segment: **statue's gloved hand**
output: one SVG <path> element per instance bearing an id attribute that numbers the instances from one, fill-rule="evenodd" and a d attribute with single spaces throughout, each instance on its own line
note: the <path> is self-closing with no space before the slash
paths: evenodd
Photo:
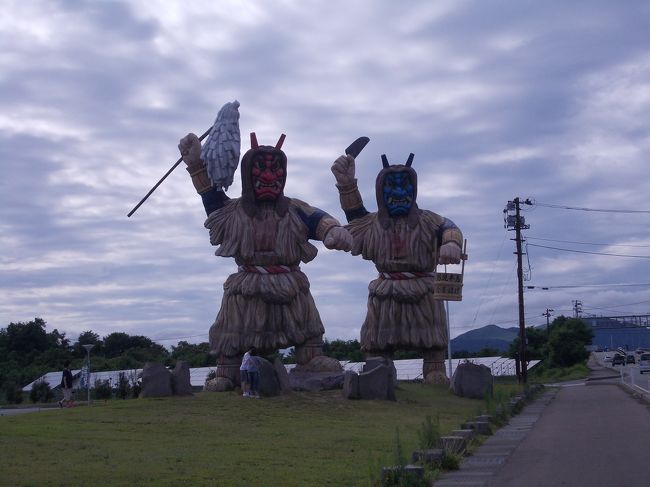
<path id="1" fill-rule="evenodd" d="M 339 226 L 335 226 L 330 229 L 327 233 L 323 242 L 326 247 L 330 249 L 342 250 L 347 252 L 351 250 L 353 241 L 352 237 L 348 230 L 344 228 Z"/>
<path id="2" fill-rule="evenodd" d="M 355 182 L 355 159 L 350 155 L 342 155 L 336 159 L 331 168 L 331 170 L 335 177 L 337 184 L 342 185 L 348 185 Z"/>
<path id="3" fill-rule="evenodd" d="M 180 140 L 178 147 L 183 160 L 187 165 L 188 167 L 202 165 L 201 156 L 201 143 L 198 137 L 194 133 L 190 133 Z"/>
<path id="4" fill-rule="evenodd" d="M 461 259 L 461 249 L 456 243 L 452 242 L 447 242 L 440 247 L 439 252 L 438 264 L 456 264 L 460 263 Z"/>

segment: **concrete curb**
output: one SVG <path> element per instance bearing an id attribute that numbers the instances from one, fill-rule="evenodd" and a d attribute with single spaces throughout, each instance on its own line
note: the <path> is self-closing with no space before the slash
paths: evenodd
<path id="1" fill-rule="evenodd" d="M 649 404 L 650 404 L 650 392 L 647 391 L 637 386 L 625 383 L 622 380 L 619 384 L 623 390 L 630 394 L 635 398 L 639 399 Z"/>

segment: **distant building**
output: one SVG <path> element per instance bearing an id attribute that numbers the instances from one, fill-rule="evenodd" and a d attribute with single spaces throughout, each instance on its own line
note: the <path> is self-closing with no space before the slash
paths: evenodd
<path id="1" fill-rule="evenodd" d="M 650 315 L 631 315 L 629 316 L 605 317 L 580 317 L 584 322 L 593 328 L 594 336 L 592 345 L 599 349 L 604 349 L 613 350 L 618 348 L 622 348 L 626 350 L 634 350 L 638 348 L 650 348 Z"/>

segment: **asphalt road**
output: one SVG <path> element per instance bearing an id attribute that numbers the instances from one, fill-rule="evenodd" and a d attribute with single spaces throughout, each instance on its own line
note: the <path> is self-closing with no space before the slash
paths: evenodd
<path id="1" fill-rule="evenodd" d="M 613 371 L 604 369 L 595 364 L 591 364 L 594 369 L 592 376 L 595 380 L 589 381 L 582 385 L 561 388 L 553 401 L 548 404 L 531 431 L 496 473 L 484 485 L 488 487 L 555 487 L 562 486 L 619 487 L 632 487 L 650 485 L 650 406 L 646 403 L 636 399 L 618 385 L 620 379 L 606 379 Z"/>

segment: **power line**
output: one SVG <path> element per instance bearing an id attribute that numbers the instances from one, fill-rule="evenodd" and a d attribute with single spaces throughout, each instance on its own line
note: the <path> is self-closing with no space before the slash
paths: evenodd
<path id="1" fill-rule="evenodd" d="M 545 203 L 533 202 L 533 205 L 551 208 L 562 209 L 576 210 L 583 211 L 598 212 L 619 213 L 646 214 L 650 214 L 650 210 L 633 210 L 611 209 L 599 209 L 580 207 L 574 207 L 565 205 L 549 204 Z"/>
<path id="2" fill-rule="evenodd" d="M 173 337 L 167 338 L 153 338 L 152 341 L 168 341 L 184 339 L 189 338 L 201 337 L 205 337 L 207 335 L 204 333 L 202 334 L 195 335 L 189 336 Z"/>
<path id="3" fill-rule="evenodd" d="M 582 245 L 604 246 L 615 247 L 619 247 L 642 248 L 650 248 L 650 245 L 615 244 L 603 243 L 595 243 L 585 242 L 571 241 L 550 239 L 537 237 L 531 237 L 527 236 L 526 238 L 529 240 L 538 240 L 551 242 L 566 243 Z"/>
<path id="4" fill-rule="evenodd" d="M 526 286 L 527 289 L 541 289 L 543 290 L 556 289 L 587 288 L 592 287 L 639 287 L 650 286 L 650 283 L 618 283 L 614 284 L 596 284 L 574 285 L 545 286 Z"/>
<path id="5" fill-rule="evenodd" d="M 589 309 L 604 309 L 606 310 L 610 308 L 623 307 L 636 305 L 641 304 L 650 303 L 650 300 L 646 300 L 642 301 L 633 303 L 628 303 L 620 305 L 614 305 L 607 308 L 590 307 Z"/>
<path id="6" fill-rule="evenodd" d="M 623 254 L 618 254 L 598 252 L 584 251 L 572 249 L 568 249 L 529 243 L 529 247 L 530 246 L 549 249 L 568 252 L 598 255 L 613 256 L 620 257 L 635 258 L 650 259 L 650 256 L 629 255 Z"/>

